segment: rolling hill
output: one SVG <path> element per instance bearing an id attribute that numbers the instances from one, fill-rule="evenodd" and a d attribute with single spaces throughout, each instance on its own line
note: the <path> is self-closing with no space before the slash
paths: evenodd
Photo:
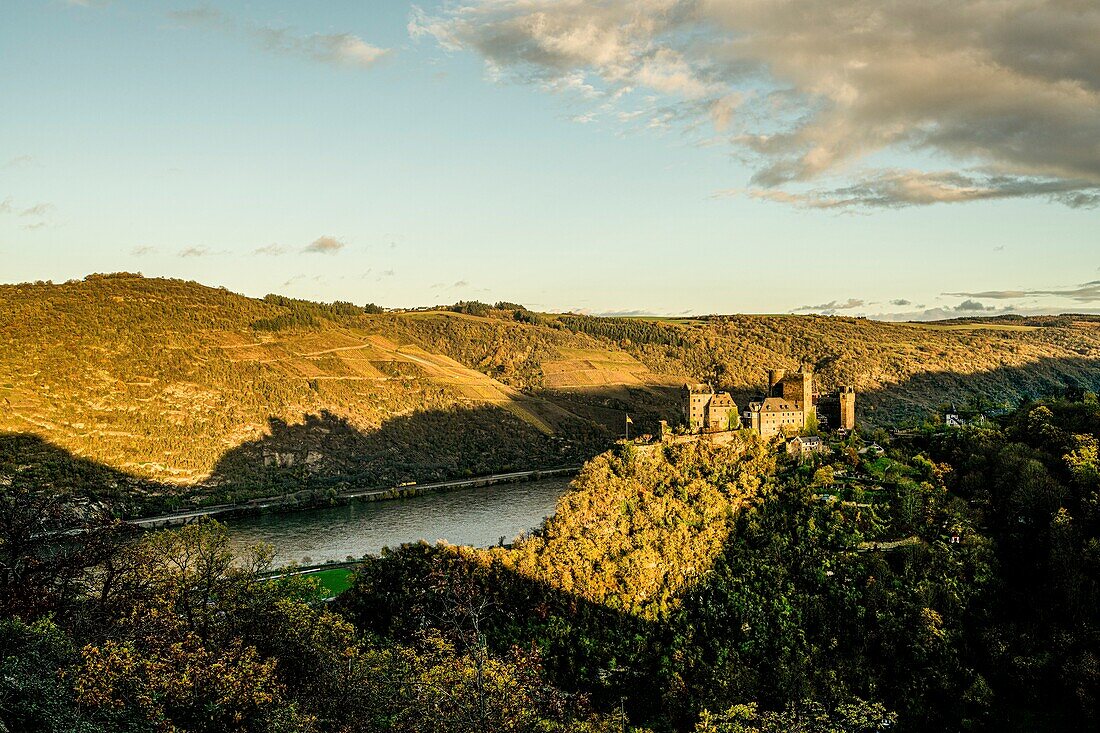
<path id="1" fill-rule="evenodd" d="M 259 300 L 194 283 L 120 273 L 57 284 L 0 285 L 0 433 L 4 433 L 0 473 L 21 470 L 28 437 L 38 439 L 51 467 L 79 459 L 103 469 L 102 487 L 85 492 L 127 501 L 131 511 L 242 498 L 307 488 L 387 483 L 580 462 L 614 440 L 628 411 L 642 431 L 655 431 L 657 419 L 675 420 L 677 388 L 686 380 L 708 380 L 733 391 L 739 402 L 760 389 L 766 366 L 815 365 L 821 386 L 856 384 L 860 419 L 871 425 L 922 419 L 943 402 L 1011 403 L 1025 397 L 1100 386 L 1100 323 L 1087 317 L 963 321 L 940 324 L 888 324 L 859 319 L 812 316 L 715 316 L 675 321 L 536 314 L 512 306 L 479 310 L 480 315 L 442 310 L 385 313 L 344 303 L 320 304 L 272 296 Z"/>

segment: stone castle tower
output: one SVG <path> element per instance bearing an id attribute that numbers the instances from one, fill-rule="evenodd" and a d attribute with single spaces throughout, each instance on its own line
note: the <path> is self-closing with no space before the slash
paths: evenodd
<path id="1" fill-rule="evenodd" d="M 801 366 L 797 372 L 790 374 L 784 369 L 768 369 L 768 397 L 780 397 L 791 403 L 799 403 L 810 408 L 813 403 L 813 375 L 811 370 Z"/>
<path id="2" fill-rule="evenodd" d="M 839 402 L 839 423 L 837 427 L 847 430 L 852 430 L 855 426 L 856 422 L 855 415 L 855 388 L 849 385 L 838 388 L 837 395 Z"/>

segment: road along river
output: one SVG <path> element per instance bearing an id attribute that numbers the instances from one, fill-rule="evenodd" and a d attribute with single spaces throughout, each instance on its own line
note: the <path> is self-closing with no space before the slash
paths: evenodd
<path id="1" fill-rule="evenodd" d="M 377 554 L 384 546 L 395 547 L 406 542 L 445 540 L 449 543 L 485 547 L 497 544 L 502 538 L 508 544 L 518 535 L 539 525 L 543 519 L 553 513 L 557 499 L 567 490 L 571 476 L 504 484 L 421 495 L 403 499 L 375 502 L 353 502 L 347 505 L 280 514 L 220 519 L 229 529 L 233 545 L 238 551 L 260 542 L 274 545 L 276 567 L 293 562 L 308 565 L 358 558 L 365 554 Z"/>

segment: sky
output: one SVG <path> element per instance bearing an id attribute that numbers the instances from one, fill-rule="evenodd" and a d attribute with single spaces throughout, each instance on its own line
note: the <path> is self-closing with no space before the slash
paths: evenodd
<path id="1" fill-rule="evenodd" d="M 1043 312 L 1100 312 L 1100 6 L 1093 0 L 896 0 L 552 0 L 168 2 L 153 0 L 13 0 L 0 4 L 0 282 L 75 279 L 94 272 L 128 271 L 193 280 L 258 297 L 267 293 L 403 307 L 471 300 L 520 302 L 536 310 L 605 314 L 820 313 L 900 320 Z"/>

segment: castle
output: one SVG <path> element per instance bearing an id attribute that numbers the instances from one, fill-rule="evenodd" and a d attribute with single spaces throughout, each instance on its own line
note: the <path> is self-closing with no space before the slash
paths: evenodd
<path id="1" fill-rule="evenodd" d="M 855 389 L 846 385 L 829 394 L 814 393 L 813 372 L 804 367 L 793 373 L 780 369 L 769 369 L 767 393 L 758 400 L 749 402 L 746 410 L 740 414 L 729 392 L 717 392 L 708 384 L 684 384 L 682 404 L 684 422 L 690 432 L 715 432 L 733 430 L 742 427 L 753 430 L 765 438 L 788 432 L 796 432 L 815 426 L 839 430 L 851 430 L 855 425 Z"/>
<path id="2" fill-rule="evenodd" d="M 715 392 L 708 384 L 685 384 L 683 388 L 683 418 L 690 432 L 713 432 L 733 430 L 740 426 L 737 408 L 729 392 Z"/>

